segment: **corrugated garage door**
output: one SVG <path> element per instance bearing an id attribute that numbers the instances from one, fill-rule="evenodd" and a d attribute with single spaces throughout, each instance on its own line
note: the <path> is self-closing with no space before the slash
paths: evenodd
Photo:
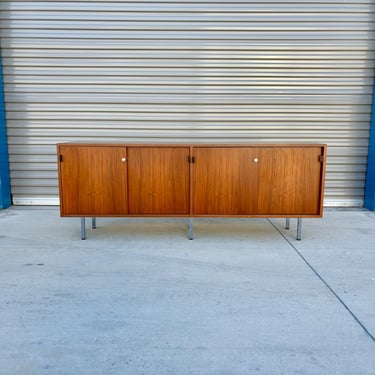
<path id="1" fill-rule="evenodd" d="M 328 144 L 328 166 L 325 205 L 359 205 L 363 204 L 374 65 L 374 29 L 375 5 L 373 0 L 344 1 L 334 0 L 210 1 L 191 0 L 182 2 L 165 0 L 161 1 L 1 1 L 1 37 L 13 204 L 58 204 L 58 198 L 55 144 L 64 141 L 239 142 L 320 142 Z"/>

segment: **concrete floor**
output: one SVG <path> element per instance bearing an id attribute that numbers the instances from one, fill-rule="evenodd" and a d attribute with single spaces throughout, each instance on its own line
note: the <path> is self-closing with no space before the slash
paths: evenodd
<path id="1" fill-rule="evenodd" d="M 14 207 L 0 212 L 0 374 L 200 374 L 288 374 L 375 374 L 375 213 L 364 210 L 325 210 L 324 219 L 303 219 L 302 241 L 296 241 L 295 219 L 289 231 L 283 228 L 284 220 L 247 219 L 229 220 L 198 219 L 194 223 L 195 240 L 188 241 L 187 219 L 98 219 L 98 230 L 87 229 L 87 241 L 80 241 L 80 219 L 60 218 L 58 208 L 30 208 Z"/>

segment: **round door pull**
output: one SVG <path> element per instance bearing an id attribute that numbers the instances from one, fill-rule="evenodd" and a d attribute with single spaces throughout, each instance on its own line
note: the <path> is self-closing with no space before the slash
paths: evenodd
<path id="1" fill-rule="evenodd" d="M 257 163 L 258 162 L 258 158 L 254 158 L 254 162 Z"/>
<path id="2" fill-rule="evenodd" d="M 124 156 L 121 160 L 122 162 L 126 162 L 126 158 Z"/>

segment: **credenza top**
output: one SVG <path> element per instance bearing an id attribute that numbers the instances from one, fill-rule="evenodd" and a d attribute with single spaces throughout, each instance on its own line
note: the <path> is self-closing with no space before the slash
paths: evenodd
<path id="1" fill-rule="evenodd" d="M 62 146 L 101 147 L 158 147 L 179 147 L 183 148 L 190 147 L 199 147 L 210 148 L 219 147 L 232 148 L 244 147 L 265 148 L 286 147 L 290 148 L 311 147 L 326 147 L 326 144 L 304 143 L 237 143 L 239 144 L 231 143 L 134 143 L 111 142 L 105 143 L 93 143 L 71 142 L 67 142 L 65 143 L 58 143 L 57 146 Z"/>

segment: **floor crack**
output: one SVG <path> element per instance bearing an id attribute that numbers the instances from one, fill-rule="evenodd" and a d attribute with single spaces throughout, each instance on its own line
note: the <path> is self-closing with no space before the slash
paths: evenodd
<path id="1" fill-rule="evenodd" d="M 328 283 L 318 272 L 307 260 L 301 253 L 280 229 L 269 219 L 267 219 L 268 221 L 279 233 L 291 247 L 294 251 L 302 260 L 312 271 L 320 280 L 325 286 L 334 296 L 345 309 L 360 326 L 375 344 L 375 337 L 366 327 L 353 312 L 349 307 L 340 297 L 333 289 Z"/>

